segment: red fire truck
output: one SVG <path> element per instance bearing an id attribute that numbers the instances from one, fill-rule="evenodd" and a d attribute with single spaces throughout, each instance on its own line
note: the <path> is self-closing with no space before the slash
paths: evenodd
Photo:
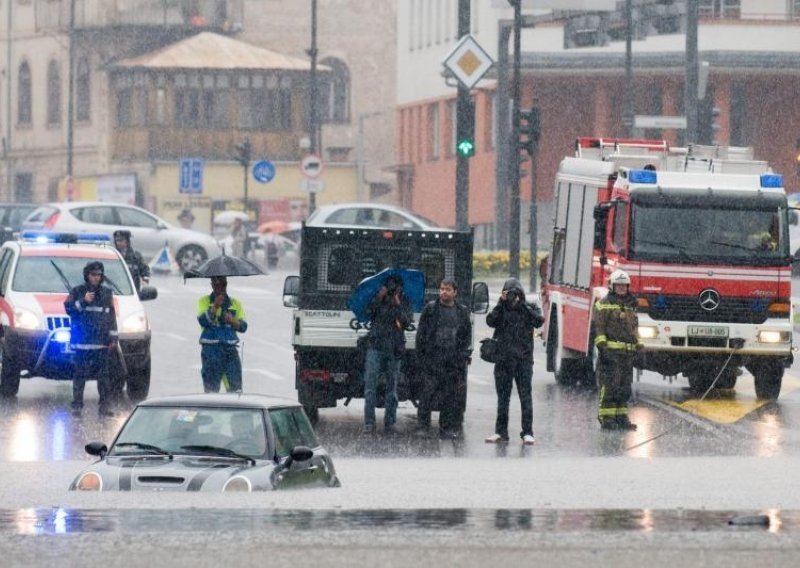
<path id="1" fill-rule="evenodd" d="M 618 268 L 626 271 L 632 279 L 631 291 L 638 297 L 639 333 L 644 348 L 637 360 L 637 367 L 671 377 L 682 373 L 694 390 L 702 392 L 716 379 L 716 387 L 733 388 L 743 366 L 754 376 L 756 395 L 763 399 L 776 399 L 780 392 L 784 369 L 792 363 L 791 255 L 789 246 L 788 209 L 782 176 L 771 172 L 766 162 L 754 160 L 750 148 L 712 147 L 670 148 L 665 141 L 622 139 L 578 138 L 575 156 L 562 160 L 555 181 L 555 223 L 547 275 L 543 288 L 547 366 L 560 384 L 593 383 L 596 358 L 591 320 L 595 302 L 607 292 L 609 274 Z"/>

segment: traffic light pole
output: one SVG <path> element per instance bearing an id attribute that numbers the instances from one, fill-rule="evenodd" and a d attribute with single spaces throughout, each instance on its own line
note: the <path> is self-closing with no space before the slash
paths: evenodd
<path id="1" fill-rule="evenodd" d="M 685 145 L 698 143 L 698 109 L 699 105 L 698 96 L 699 67 L 698 44 L 698 6 L 699 0 L 687 0 L 687 22 L 685 51 L 686 55 L 684 106 L 687 124 Z"/>
<path id="2" fill-rule="evenodd" d="M 456 151 L 456 185 L 455 190 L 456 226 L 458 230 L 467 230 L 469 226 L 469 156 L 460 151 Z M 457 122 L 457 140 L 462 141 L 474 131 L 474 115 L 471 111 L 470 89 L 459 82 L 457 94 L 456 108 Z M 470 23 L 471 19 L 470 0 L 459 0 L 458 9 L 458 34 L 460 38 L 470 33 Z"/>

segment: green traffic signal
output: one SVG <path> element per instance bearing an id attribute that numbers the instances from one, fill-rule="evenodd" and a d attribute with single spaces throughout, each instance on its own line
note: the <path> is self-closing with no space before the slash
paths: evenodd
<path id="1" fill-rule="evenodd" d="M 456 146 L 456 150 L 459 156 L 468 158 L 471 157 L 475 154 L 475 145 L 474 141 L 470 138 L 463 138 L 458 141 Z"/>

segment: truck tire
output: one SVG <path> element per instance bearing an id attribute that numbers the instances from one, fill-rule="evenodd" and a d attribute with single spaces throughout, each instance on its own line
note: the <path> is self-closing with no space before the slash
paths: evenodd
<path id="1" fill-rule="evenodd" d="M 763 400 L 776 400 L 779 396 L 782 384 L 782 379 L 784 372 L 784 368 L 782 362 L 764 362 L 755 366 L 750 370 L 754 377 L 754 384 L 757 398 Z"/>
<path id="2" fill-rule="evenodd" d="M 556 382 L 560 385 L 565 386 L 574 386 L 581 380 L 583 368 L 585 363 L 583 358 L 569 358 L 564 356 L 564 349 L 560 342 L 556 317 L 552 317 L 549 329 L 547 347 L 547 356 L 554 374 Z"/>
<path id="3" fill-rule="evenodd" d="M 149 360 L 145 367 L 138 371 L 129 373 L 126 379 L 126 389 L 129 400 L 134 403 L 138 403 L 147 398 L 149 392 L 151 373 L 151 364 Z"/>
<path id="4" fill-rule="evenodd" d="M 19 390 L 20 374 L 21 370 L 19 364 L 9 355 L 6 354 L 4 342 L 0 342 L 0 351 L 3 351 L 0 355 L 0 397 L 5 398 L 11 398 L 16 396 Z"/>

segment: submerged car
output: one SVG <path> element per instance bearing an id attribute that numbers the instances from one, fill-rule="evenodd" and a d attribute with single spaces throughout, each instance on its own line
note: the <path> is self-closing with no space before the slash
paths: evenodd
<path id="1" fill-rule="evenodd" d="M 101 442 L 86 444 L 86 452 L 101 458 L 80 473 L 71 484 L 70 490 L 107 491 L 171 491 L 244 492 L 306 487 L 340 487 L 331 457 L 318 442 L 312 426 L 299 403 L 293 400 L 263 395 L 230 393 L 175 396 L 148 400 L 139 403 L 120 430 L 110 448 Z"/>

